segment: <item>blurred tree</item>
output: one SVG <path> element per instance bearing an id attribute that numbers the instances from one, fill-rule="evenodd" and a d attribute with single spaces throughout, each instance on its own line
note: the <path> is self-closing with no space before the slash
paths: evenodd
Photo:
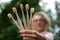
<path id="1" fill-rule="evenodd" d="M 56 20 L 53 20 L 51 13 L 51 12 L 50 8 L 47 12 L 47 13 L 49 16 L 51 20 L 51 24 L 52 28 L 54 28 L 56 23 Z"/>
<path id="2" fill-rule="evenodd" d="M 5 3 L 4 7 L 5 5 L 5 9 L 3 9 L 2 13 L 0 15 L 0 40 L 22 40 L 22 37 L 21 37 L 17 28 L 14 24 L 13 26 L 13 22 L 12 24 L 11 21 L 7 16 L 8 13 L 12 13 L 12 14 L 16 20 L 16 17 L 12 10 L 12 7 L 16 7 L 21 18 L 22 18 L 21 15 L 21 11 L 19 7 L 19 6 L 22 2 L 24 6 L 26 4 L 28 3 L 30 6 L 30 8 L 33 7 L 35 8 L 35 13 L 37 11 L 41 11 L 41 9 L 39 5 L 39 1 L 41 0 L 13 0 L 9 3 Z"/>
<path id="3" fill-rule="evenodd" d="M 60 40 L 60 2 L 56 1 L 55 4 L 57 16 L 56 22 L 57 26 L 55 30 L 58 32 L 54 32 L 56 33 L 55 36 L 55 40 Z M 58 27 L 58 30 L 57 29 Z"/>

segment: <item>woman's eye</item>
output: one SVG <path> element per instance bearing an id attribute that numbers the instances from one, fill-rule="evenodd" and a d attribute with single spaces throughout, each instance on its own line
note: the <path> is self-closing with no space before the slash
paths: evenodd
<path id="1" fill-rule="evenodd" d="M 39 20 L 35 20 L 32 22 L 37 22 Z"/>
<path id="2" fill-rule="evenodd" d="M 44 22 L 44 20 L 33 20 L 33 22 L 39 22 L 37 21 L 41 22 Z"/>
<path id="3" fill-rule="evenodd" d="M 41 22 L 43 20 L 35 20 L 32 22 L 39 22 L 37 21 Z"/>

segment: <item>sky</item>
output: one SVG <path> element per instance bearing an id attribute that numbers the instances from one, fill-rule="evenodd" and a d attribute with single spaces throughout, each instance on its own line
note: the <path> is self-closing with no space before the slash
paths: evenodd
<path id="1" fill-rule="evenodd" d="M 9 3 L 11 0 L 0 0 L 0 4 L 7 2 Z M 0 7 L 0 9 L 0 14 L 2 11 Z M 4 9 L 3 5 L 2 6 Z"/>
<path id="2" fill-rule="evenodd" d="M 10 2 L 12 0 L 0 0 L 0 3 Z"/>
<path id="3" fill-rule="evenodd" d="M 60 0 L 56 0 L 56 1 L 60 3 Z"/>
<path id="4" fill-rule="evenodd" d="M 45 5 L 40 4 L 43 6 L 44 6 L 44 10 L 45 10 L 51 9 L 51 13 L 52 11 L 51 15 L 54 21 L 57 17 L 57 16 L 55 8 L 55 1 L 57 0 L 42 0 L 42 1 Z M 58 1 L 59 1 L 60 0 L 58 0 Z M 53 15 L 54 15 L 54 16 L 53 17 Z"/>

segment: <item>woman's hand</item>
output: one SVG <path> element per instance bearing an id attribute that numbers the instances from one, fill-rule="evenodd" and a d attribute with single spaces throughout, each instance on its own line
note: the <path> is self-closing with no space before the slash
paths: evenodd
<path id="1" fill-rule="evenodd" d="M 39 33 L 33 30 L 20 30 L 20 33 L 23 38 L 23 40 L 45 40 L 45 38 Z"/>

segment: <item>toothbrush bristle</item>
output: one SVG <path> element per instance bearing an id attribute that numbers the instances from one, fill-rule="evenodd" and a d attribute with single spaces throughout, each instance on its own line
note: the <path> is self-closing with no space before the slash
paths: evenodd
<path id="1" fill-rule="evenodd" d="M 23 9 L 23 4 L 20 4 L 20 7 L 22 11 Z"/>
<path id="2" fill-rule="evenodd" d="M 7 16 L 10 18 L 12 18 L 12 15 L 9 13 Z"/>
<path id="3" fill-rule="evenodd" d="M 25 6 L 26 10 L 29 10 L 29 4 L 26 4 Z"/>
<path id="4" fill-rule="evenodd" d="M 34 8 L 31 8 L 31 13 L 34 13 Z"/>
<path id="5" fill-rule="evenodd" d="M 12 9 L 15 14 L 17 10 L 16 11 L 16 7 L 13 7 Z"/>

